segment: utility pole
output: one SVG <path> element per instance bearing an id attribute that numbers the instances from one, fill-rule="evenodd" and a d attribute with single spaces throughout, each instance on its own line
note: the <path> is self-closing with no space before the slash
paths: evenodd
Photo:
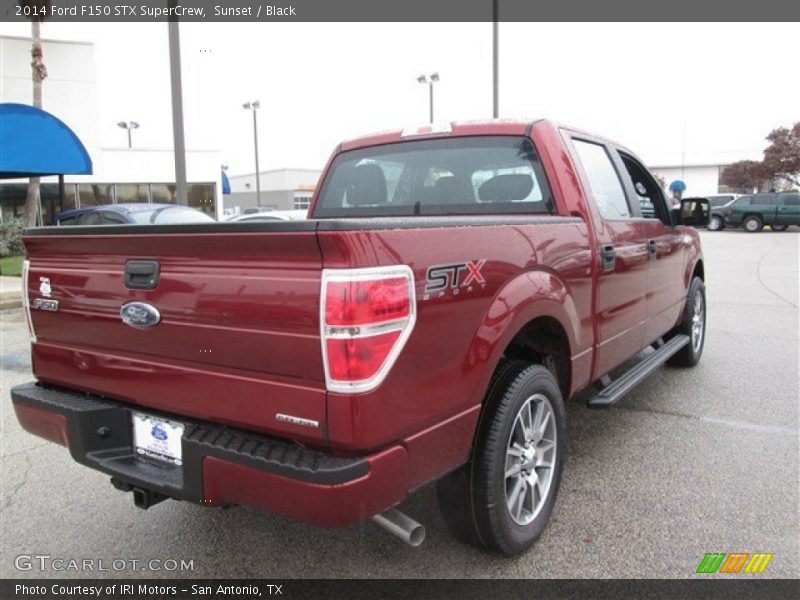
<path id="1" fill-rule="evenodd" d="M 499 0 L 493 0 L 493 118 L 499 118 Z"/>
<path id="2" fill-rule="evenodd" d="M 179 23 L 176 17 L 168 22 L 171 84 L 172 112 L 174 149 L 174 157 L 176 184 L 176 196 L 177 204 L 188 205 L 184 127 L 182 93 L 181 61 L 180 54 Z M 169 7 L 175 7 L 176 0 L 170 0 Z"/>
<path id="3" fill-rule="evenodd" d="M 260 107 L 260 100 L 255 100 L 243 104 L 243 108 L 247 110 L 251 110 L 253 115 L 254 150 L 255 158 L 255 168 L 256 172 L 255 176 L 257 200 L 257 206 L 261 208 L 260 179 L 259 157 L 258 148 L 258 144 L 257 111 Z"/>

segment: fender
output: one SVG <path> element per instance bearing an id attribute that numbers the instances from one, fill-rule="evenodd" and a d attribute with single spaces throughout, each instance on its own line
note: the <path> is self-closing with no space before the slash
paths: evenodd
<path id="1" fill-rule="evenodd" d="M 558 321 L 567 334 L 572 362 L 578 353 L 591 349 L 591 340 L 580 339 L 580 322 L 574 302 L 567 288 L 557 274 L 547 269 L 537 267 L 512 279 L 500 288 L 490 303 L 476 332 L 466 357 L 469 367 L 481 362 L 486 365 L 482 389 L 486 389 L 503 352 L 516 334 L 528 323 L 538 317 L 550 317 Z M 575 376 L 571 387 L 575 386 Z"/>
<path id="2" fill-rule="evenodd" d="M 687 250 L 685 263 L 684 284 L 687 291 L 691 281 L 692 275 L 698 263 L 703 261 L 703 257 L 700 248 L 699 235 L 694 228 L 686 227 L 682 227 L 683 240 L 684 246 Z"/>

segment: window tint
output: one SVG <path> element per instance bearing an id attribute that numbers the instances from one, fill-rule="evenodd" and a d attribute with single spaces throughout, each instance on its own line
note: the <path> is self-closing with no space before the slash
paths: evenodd
<path id="1" fill-rule="evenodd" d="M 777 199 L 776 195 L 772 194 L 765 194 L 761 195 L 752 196 L 751 205 L 768 206 L 772 206 L 777 205 Z"/>
<path id="2" fill-rule="evenodd" d="M 606 150 L 602 145 L 581 140 L 574 140 L 575 147 L 589 181 L 593 198 L 601 215 L 606 219 L 621 219 L 630 218 L 631 214 L 621 182 Z"/>
<path id="3" fill-rule="evenodd" d="M 750 196 L 743 196 L 736 200 L 734 204 L 737 206 L 747 206 L 751 204 L 751 199 L 754 197 Z"/>
<path id="4" fill-rule="evenodd" d="M 783 204 L 787 206 L 800 206 L 800 195 L 789 195 L 782 197 Z"/>
<path id="5" fill-rule="evenodd" d="M 469 137 L 412 141 L 365 148 L 342 153 L 335 160 L 323 184 L 313 217 L 435 215 L 519 213 L 547 213 L 553 210 L 551 195 L 537 154 L 529 139 L 510 136 L 477 136 Z"/>

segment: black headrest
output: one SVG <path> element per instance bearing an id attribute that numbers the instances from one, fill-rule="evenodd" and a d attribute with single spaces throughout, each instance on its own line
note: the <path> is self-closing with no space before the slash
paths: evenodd
<path id="1" fill-rule="evenodd" d="M 482 202 L 502 202 L 519 201 L 527 198 L 533 188 L 533 180 L 530 174 L 506 174 L 496 176 L 488 180 L 481 185 L 478 190 L 479 197 Z"/>
<path id="2" fill-rule="evenodd" d="M 382 168 L 376 164 L 364 164 L 356 166 L 352 173 L 351 182 L 347 190 L 347 203 L 352 206 L 383 204 L 387 203 L 387 189 L 385 177 Z"/>
<path id="3" fill-rule="evenodd" d="M 434 188 L 435 202 L 438 204 L 453 204 L 474 203 L 475 201 L 473 188 L 468 179 L 450 175 L 441 177 L 436 181 Z"/>

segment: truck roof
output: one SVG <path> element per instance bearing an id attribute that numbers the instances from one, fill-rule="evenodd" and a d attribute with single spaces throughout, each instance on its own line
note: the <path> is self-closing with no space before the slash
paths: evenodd
<path id="1" fill-rule="evenodd" d="M 487 119 L 481 120 L 442 122 L 431 124 L 425 123 L 403 129 L 398 129 L 368 134 L 347 140 L 341 143 L 336 153 L 364 147 L 411 140 L 478 135 L 524 135 L 530 132 L 534 125 L 558 129 L 565 129 L 579 134 L 583 134 L 614 145 L 633 155 L 630 150 L 623 145 L 605 137 L 564 124 L 545 119 Z"/>

